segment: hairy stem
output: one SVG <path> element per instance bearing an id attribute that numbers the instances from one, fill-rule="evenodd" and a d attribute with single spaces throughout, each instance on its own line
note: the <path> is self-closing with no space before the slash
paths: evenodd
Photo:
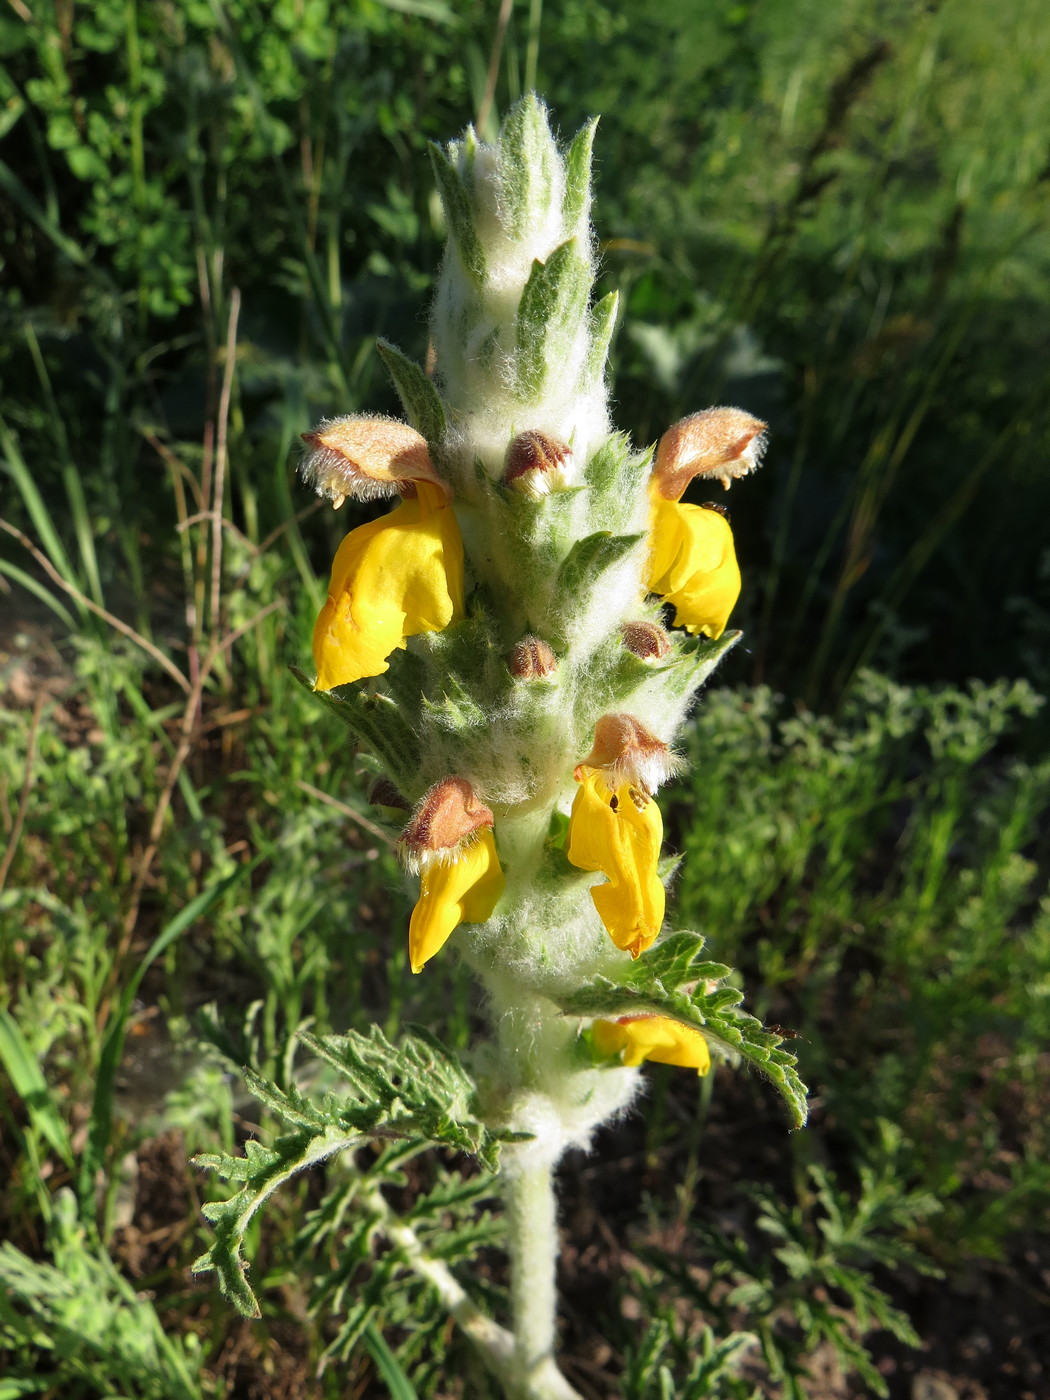
<path id="1" fill-rule="evenodd" d="M 558 1242 L 552 1168 L 548 1161 L 532 1159 L 514 1162 L 504 1177 L 504 1195 L 511 1261 L 511 1298 L 517 1359 L 524 1373 L 531 1373 L 554 1349 L 556 1300 L 555 1281 Z"/>
<path id="2" fill-rule="evenodd" d="M 505 1149 L 502 1173 L 505 1210 L 511 1268 L 511 1294 L 515 1369 L 514 1383 L 509 1392 L 516 1400 L 571 1400 L 578 1395 L 558 1370 L 554 1359 L 556 1310 L 556 1266 L 559 1249 L 553 1159 L 534 1142 L 521 1149 Z"/>

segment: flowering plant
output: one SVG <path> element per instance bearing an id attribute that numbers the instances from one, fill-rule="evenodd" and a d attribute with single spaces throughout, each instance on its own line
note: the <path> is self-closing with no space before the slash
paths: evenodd
<path id="1" fill-rule="evenodd" d="M 676 862 L 663 856 L 658 790 L 679 765 L 672 742 L 699 688 L 740 634 L 725 630 L 741 584 L 729 522 L 718 508 L 680 502 L 696 478 L 728 485 L 759 465 L 766 425 L 737 408 L 706 409 L 671 427 L 653 451 L 636 452 L 609 421 L 604 369 L 617 310 L 615 295 L 590 305 L 594 267 L 589 219 L 592 122 L 560 152 L 541 103 L 529 96 L 510 112 L 494 146 L 467 135 L 433 157 L 450 236 L 432 317 L 432 373 L 379 342 L 408 423 L 362 414 L 330 420 L 305 436 L 304 479 L 333 503 L 388 496 L 396 505 L 342 540 L 314 633 L 315 693 L 375 756 L 384 774 L 373 797 L 386 810 L 403 808 L 398 847 L 420 890 L 407 932 L 412 972 L 455 952 L 478 974 L 492 1037 L 473 1051 L 470 1073 L 428 1035 L 299 1037 L 350 1089 L 321 1102 L 251 1077 L 250 1087 L 293 1130 L 268 1149 L 249 1142 L 247 1156 L 205 1159 L 242 1186 L 231 1200 L 208 1208 L 217 1240 L 203 1260 L 245 1311 L 254 1306 L 238 1250 L 249 1219 L 274 1186 L 312 1162 L 352 1153 L 369 1139 L 445 1143 L 474 1153 L 499 1178 L 511 1261 L 511 1327 L 489 1320 L 376 1191 L 359 1193 L 402 1267 L 423 1277 L 465 1329 L 508 1395 L 533 1398 L 575 1395 L 554 1362 L 556 1226 L 552 1171 L 568 1146 L 586 1148 L 595 1129 L 637 1098 L 640 1064 L 651 1059 L 707 1074 L 714 1060 L 755 1065 L 782 1091 L 796 1126 L 805 1118 L 805 1093 L 779 1037 L 742 1012 L 726 966 L 704 959 L 700 933 L 664 931 L 665 889 Z"/>

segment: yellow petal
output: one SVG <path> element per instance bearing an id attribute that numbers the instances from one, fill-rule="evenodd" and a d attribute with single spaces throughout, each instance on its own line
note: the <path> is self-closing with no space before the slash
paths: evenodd
<path id="1" fill-rule="evenodd" d="M 463 612 L 463 546 L 454 513 L 445 505 L 441 489 L 421 481 L 416 494 L 379 519 L 351 531 L 342 542 L 334 560 L 327 599 L 318 616 L 312 641 L 317 674 L 315 689 L 322 691 L 387 671 L 389 655 L 411 635 L 442 629 Z"/>
<path id="2" fill-rule="evenodd" d="M 648 565 L 647 587 L 676 608 L 675 624 L 716 639 L 722 635 L 740 592 L 741 580 L 730 525 L 717 510 L 665 500 L 656 489 L 650 489 L 650 529 L 651 550 Z"/>
<path id="3" fill-rule="evenodd" d="M 612 1055 L 622 1051 L 624 1066 L 637 1066 L 646 1060 L 695 1069 L 700 1076 L 705 1075 L 710 1070 L 711 1060 L 706 1039 L 700 1031 L 666 1017 L 647 1016 L 615 1021 L 596 1021 L 592 1028 L 593 1041 L 600 1054 Z"/>
<path id="4" fill-rule="evenodd" d="M 591 895 L 597 912 L 616 946 L 637 957 L 653 943 L 664 920 L 665 892 L 657 871 L 662 837 L 662 819 L 655 801 L 626 784 L 612 791 L 598 771 L 580 767 L 581 779 L 570 817 L 568 858 L 577 868 L 605 873 L 608 883 L 592 886 Z"/>
<path id="5" fill-rule="evenodd" d="M 481 923 L 490 917 L 503 891 L 504 877 L 497 855 L 492 830 L 484 829 L 463 847 L 455 859 L 436 861 L 425 866 L 421 873 L 420 895 L 411 917 L 409 932 L 410 961 L 413 973 L 419 973 L 423 967 L 443 946 L 459 923 Z"/>

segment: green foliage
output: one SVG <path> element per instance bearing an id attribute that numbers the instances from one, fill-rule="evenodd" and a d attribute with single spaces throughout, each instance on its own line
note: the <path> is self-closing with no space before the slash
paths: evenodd
<path id="1" fill-rule="evenodd" d="M 433 449 L 439 447 L 445 435 L 447 425 L 444 405 L 432 382 L 415 362 L 410 360 L 390 343 L 379 339 L 378 350 L 394 384 L 408 420 L 422 435 Z"/>
<path id="2" fill-rule="evenodd" d="M 403 1193 L 425 1143 L 403 1143 L 386 1146 L 370 1164 L 345 1171 L 347 1158 L 320 1205 L 308 1214 L 295 1239 L 298 1256 L 311 1262 L 313 1311 L 336 1322 L 325 1356 L 345 1363 L 371 1327 L 397 1331 L 402 1339 L 397 1351 L 401 1361 L 423 1393 L 429 1393 L 447 1370 L 450 1344 L 441 1303 L 408 1265 L 410 1255 L 448 1266 L 469 1266 L 482 1250 L 502 1244 L 502 1220 L 484 1207 L 495 1196 L 495 1179 L 486 1172 L 469 1176 L 438 1166 L 427 1189 L 416 1192 L 410 1209 L 399 1215 L 386 1204 L 383 1193 Z"/>
<path id="3" fill-rule="evenodd" d="M 619 982 L 603 977 L 561 999 L 560 1004 L 567 1014 L 613 1018 L 636 1014 L 659 1014 L 702 1030 L 710 1045 L 731 1060 L 738 1057 L 765 1075 L 777 1086 L 788 1107 L 794 1128 L 802 1127 L 807 1118 L 806 1091 L 795 1070 L 796 1056 L 779 1048 L 782 1037 L 763 1028 L 759 1020 L 737 1009 L 745 994 L 733 986 L 715 986 L 731 973 L 723 964 L 699 961 L 706 940 L 699 934 L 678 931 L 663 938 L 621 974 Z"/>
<path id="4" fill-rule="evenodd" d="M 574 237 L 557 247 L 545 262 L 535 261 L 521 298 L 516 317 L 516 393 L 524 403 L 540 399 L 549 376 L 564 364 L 580 323 L 586 312 L 591 280 L 589 265 L 580 253 Z"/>
<path id="5" fill-rule="evenodd" d="M 368 1034 L 317 1037 L 301 1032 L 299 1040 L 349 1088 L 349 1092 L 309 1097 L 293 1086 L 283 1090 L 250 1070 L 245 1071 L 249 1089 L 277 1119 L 292 1126 L 293 1131 L 278 1137 L 270 1148 L 248 1139 L 244 1156 L 204 1153 L 197 1157 L 196 1164 L 242 1185 L 230 1200 L 205 1205 L 204 1213 L 216 1232 L 213 1244 L 193 1265 L 195 1271 L 215 1270 L 224 1293 L 245 1316 L 260 1316 L 258 1303 L 246 1281 L 241 1249 L 252 1218 L 269 1196 L 299 1172 L 371 1140 L 400 1139 L 413 1144 L 436 1144 L 475 1154 L 490 1172 L 495 1168 L 499 1139 L 491 1135 L 474 1112 L 475 1086 L 455 1059 L 424 1031 L 402 1037 L 394 1047 L 374 1025 Z M 362 1311 L 353 1339 L 371 1319 L 371 1309 Z"/>
<path id="6" fill-rule="evenodd" d="M 633 1400 L 728 1400 L 728 1396 L 757 1400 L 759 1393 L 740 1380 L 736 1373 L 741 1360 L 756 1345 L 757 1337 L 748 1332 L 735 1332 L 719 1342 L 708 1326 L 702 1325 L 698 1330 L 682 1323 L 671 1308 L 666 1314 L 656 1316 L 639 1344 L 628 1351 L 626 1368 L 623 1380 L 625 1394 Z"/>
<path id="7" fill-rule="evenodd" d="M 195 1334 L 170 1336 L 149 1299 L 137 1293 L 103 1250 L 91 1247 L 77 1219 L 75 1198 L 66 1191 L 55 1198 L 49 1232 L 54 1264 L 32 1260 L 8 1242 L 0 1245 L 0 1346 L 24 1351 L 28 1361 L 6 1370 L 4 1384 L 14 1387 L 3 1393 L 13 1397 L 46 1389 L 83 1392 L 104 1396 L 119 1394 L 127 1400 L 200 1400 L 205 1392 L 200 1375 L 203 1357 Z"/>
<path id="8" fill-rule="evenodd" d="M 606 284 L 621 290 L 626 315 L 614 352 L 617 415 L 638 441 L 654 441 L 675 419 L 715 402 L 745 402 L 772 422 L 766 491 L 733 495 L 733 520 L 745 566 L 745 594 L 736 620 L 749 635 L 755 675 L 816 701 L 839 693 L 864 664 L 919 679 L 1015 674 L 1015 658 L 1045 541 L 1035 524 L 1048 510 L 1048 416 L 1037 367 L 1050 270 L 1042 229 L 1046 220 L 1045 151 L 1033 133 L 1046 129 L 1050 47 L 1038 0 L 1021 0 L 997 26 L 980 0 L 949 0 L 932 11 L 895 0 L 875 8 L 858 0 L 697 8 L 684 0 L 659 7 L 634 2 L 560 6 L 560 42 L 545 49 L 544 91 L 568 128 L 594 110 L 602 113 L 595 221 L 602 234 Z"/>
<path id="9" fill-rule="evenodd" d="M 882 1136 L 871 1163 L 862 1165 L 855 1194 L 845 1190 L 825 1168 L 811 1167 L 799 1204 L 789 1206 L 766 1191 L 752 1190 L 755 1234 L 747 1238 L 712 1227 L 701 1228 L 695 1236 L 708 1266 L 700 1274 L 687 1259 L 647 1250 L 646 1261 L 675 1280 L 685 1298 L 726 1335 L 743 1319 L 758 1339 L 768 1378 L 791 1400 L 806 1400 L 807 1362 L 820 1347 L 829 1346 L 846 1375 L 856 1374 L 873 1395 L 887 1396 L 890 1391 L 862 1342 L 869 1331 L 884 1330 L 909 1346 L 921 1344 L 910 1323 L 872 1278 L 872 1267 L 938 1273 L 903 1237 L 941 1208 L 931 1194 L 906 1190 L 898 1176 L 899 1133 L 881 1124 Z M 660 1297 L 663 1285 L 657 1274 L 644 1287 L 654 1301 Z M 735 1379 L 726 1394 L 748 1398 L 752 1390 Z"/>
<path id="10" fill-rule="evenodd" d="M 858 1145 L 872 1135 L 877 1118 L 906 1125 L 910 1170 L 944 1201 L 970 1246 L 986 1249 L 1046 1198 L 1039 1098 L 1025 1068 L 1050 1040 L 1050 1021 L 1042 992 L 1050 966 L 1044 825 L 1050 801 L 1046 761 L 1019 758 L 1010 731 L 1037 712 L 1041 700 L 1023 685 L 909 689 L 867 672 L 846 699 L 839 720 L 787 709 L 768 691 L 709 693 L 692 735 L 695 787 L 679 808 L 682 843 L 690 852 L 678 885 L 678 916 L 718 931 L 714 950 L 767 989 L 757 1008 L 797 1028 L 806 1077 L 822 1084 L 828 1121 Z M 1027 1144 L 1022 1160 L 1010 1163 L 1001 1144 L 1019 1130 Z M 1005 1195 L 977 1187 L 982 1169 L 1011 1183 Z M 1003 1099 L 1005 1084 L 1025 1083 L 1021 1103 Z"/>

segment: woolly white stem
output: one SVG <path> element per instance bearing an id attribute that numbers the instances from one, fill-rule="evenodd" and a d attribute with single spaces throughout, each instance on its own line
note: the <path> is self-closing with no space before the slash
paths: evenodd
<path id="1" fill-rule="evenodd" d="M 503 1191 L 511 1268 L 511 1296 L 517 1381 L 515 1392 L 523 1400 L 567 1400 L 578 1395 L 559 1372 L 554 1361 L 556 1304 L 556 1265 L 559 1247 L 552 1161 L 527 1149 L 523 1154 L 505 1148 L 503 1172 Z"/>

